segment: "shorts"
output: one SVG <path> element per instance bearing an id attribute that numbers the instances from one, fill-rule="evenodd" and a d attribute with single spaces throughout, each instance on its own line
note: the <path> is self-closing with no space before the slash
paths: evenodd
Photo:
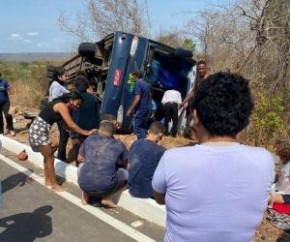
<path id="1" fill-rule="evenodd" d="M 115 187 L 110 189 L 94 191 L 87 191 L 81 188 L 88 196 L 93 197 L 104 197 L 110 195 L 112 193 L 113 193 L 120 188 L 124 186 L 128 183 L 124 176 L 121 172 L 117 172 L 118 180 L 118 181 Z M 80 171 L 84 163 L 80 163 L 78 169 L 77 174 L 79 178 L 80 172 Z"/>
<path id="2" fill-rule="evenodd" d="M 42 145 L 46 145 L 50 144 L 49 137 L 49 133 L 51 126 L 41 118 L 40 117 L 36 117 L 36 118 L 31 125 L 29 129 L 29 142 L 33 151 L 38 152 L 39 152 L 39 146 Z"/>
<path id="3" fill-rule="evenodd" d="M 84 191 L 88 196 L 93 197 L 104 197 L 109 195 L 113 193 L 119 189 L 120 188 L 126 185 L 127 185 L 127 180 L 121 180 L 120 182 L 119 180 L 115 188 L 105 190 L 95 191 L 85 191 L 84 189 Z"/>

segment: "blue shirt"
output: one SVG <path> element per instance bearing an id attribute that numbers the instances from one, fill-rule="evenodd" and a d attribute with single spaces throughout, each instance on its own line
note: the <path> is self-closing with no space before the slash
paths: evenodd
<path id="1" fill-rule="evenodd" d="M 139 95 L 140 95 L 140 101 L 138 105 L 135 110 L 135 112 L 136 114 L 150 111 L 151 109 L 151 104 L 150 91 L 150 87 L 148 83 L 142 79 L 139 79 L 136 83 L 134 91 L 134 96 Z"/>
<path id="2" fill-rule="evenodd" d="M 2 104 L 6 103 L 9 99 L 8 93 L 9 85 L 7 81 L 2 79 L 0 79 L 0 104 Z"/>
<path id="3" fill-rule="evenodd" d="M 165 151 L 165 148 L 151 141 L 145 139 L 141 139 L 134 142 L 130 149 L 129 154 L 129 158 L 128 158 L 130 166 L 128 172 L 128 179 L 129 191 L 132 196 L 136 197 L 145 198 L 149 198 L 153 196 L 151 181 L 152 183 L 152 177 L 161 157 Z"/>
<path id="4" fill-rule="evenodd" d="M 128 152 L 125 146 L 121 141 L 117 140 L 112 137 L 97 134 L 93 134 L 86 138 L 80 147 L 79 154 L 85 158 L 84 164 L 80 170 L 80 174 L 78 180 L 79 185 L 83 191 L 99 191 L 116 188 L 117 184 L 117 171 L 119 166 L 126 164 Z"/>

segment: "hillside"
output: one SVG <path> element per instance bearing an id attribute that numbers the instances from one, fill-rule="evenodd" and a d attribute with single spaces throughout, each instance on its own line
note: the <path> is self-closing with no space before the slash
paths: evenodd
<path id="1" fill-rule="evenodd" d="M 30 62 L 42 60 L 55 61 L 62 61 L 66 60 L 71 57 L 74 53 L 64 52 L 50 52 L 42 53 L 38 52 L 40 53 L 0 53 L 0 61 L 17 62 Z"/>

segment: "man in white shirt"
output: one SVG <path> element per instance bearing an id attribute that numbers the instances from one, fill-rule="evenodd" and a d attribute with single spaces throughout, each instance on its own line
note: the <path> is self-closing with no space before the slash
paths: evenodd
<path id="1" fill-rule="evenodd" d="M 176 137 L 177 133 L 178 119 L 178 107 L 182 102 L 181 93 L 176 90 L 167 90 L 164 94 L 162 99 L 161 101 L 162 105 L 163 103 L 165 120 L 164 124 L 167 136 L 170 133 L 168 129 L 168 125 L 171 120 L 172 120 L 173 123 L 171 131 L 171 135 L 172 137 Z"/>

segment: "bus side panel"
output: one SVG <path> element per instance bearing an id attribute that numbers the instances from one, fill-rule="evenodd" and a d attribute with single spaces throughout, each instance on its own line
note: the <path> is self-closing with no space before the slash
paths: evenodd
<path id="1" fill-rule="evenodd" d="M 130 106 L 134 98 L 133 91 L 131 87 L 130 89 L 130 83 L 128 82 L 130 73 L 137 69 L 141 69 L 144 74 L 143 68 L 144 70 L 144 63 L 146 56 L 148 44 L 148 40 L 144 38 L 140 37 L 138 37 L 137 47 L 135 52 L 134 55 L 130 56 L 127 61 L 126 76 L 125 74 L 126 78 L 124 85 L 123 96 L 122 100 L 123 110 L 123 120 L 121 128 L 121 130 L 126 132 L 130 132 L 132 128 L 132 118 L 127 116 L 126 112 Z"/>
<path id="2" fill-rule="evenodd" d="M 115 34 L 113 47 L 111 56 L 109 69 L 107 75 L 106 83 L 104 91 L 104 96 L 100 111 L 100 113 L 108 113 L 117 116 L 117 114 L 121 101 L 124 85 L 126 81 L 126 64 L 129 57 L 130 48 L 133 36 L 130 34 L 126 34 L 126 38 L 122 38 L 122 32 L 116 32 Z"/>

